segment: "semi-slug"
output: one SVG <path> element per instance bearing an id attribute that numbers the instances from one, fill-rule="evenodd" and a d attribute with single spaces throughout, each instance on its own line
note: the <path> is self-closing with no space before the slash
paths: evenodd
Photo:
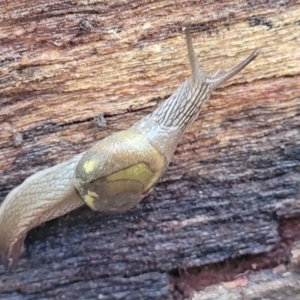
<path id="1" fill-rule="evenodd" d="M 185 81 L 165 102 L 149 115 L 145 117 L 128 129 L 113 134 L 99 141 L 87 151 L 74 157 L 68 161 L 39 172 L 27 178 L 24 182 L 9 193 L 0 207 L 0 253 L 3 264 L 8 268 L 16 267 L 27 232 L 34 227 L 48 220 L 58 217 L 79 207 L 85 203 L 94 210 L 106 212 L 123 212 L 133 207 L 141 201 L 166 170 L 180 139 L 187 128 L 198 116 L 201 108 L 212 92 L 223 83 L 247 66 L 259 54 L 257 50 L 232 70 L 223 73 L 219 70 L 209 77 L 198 65 L 190 35 L 186 29 L 186 37 L 189 61 L 192 69 L 192 76 Z"/>

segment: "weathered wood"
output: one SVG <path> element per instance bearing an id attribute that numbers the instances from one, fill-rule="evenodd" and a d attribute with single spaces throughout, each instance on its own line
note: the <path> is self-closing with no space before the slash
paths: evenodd
<path id="1" fill-rule="evenodd" d="M 299 270 L 300 254 L 300 245 L 299 241 L 293 244 L 291 251 L 288 265 L 281 264 L 272 269 L 248 274 L 242 274 L 234 280 L 229 282 L 224 282 L 218 285 L 214 285 L 207 288 L 205 290 L 191 295 L 190 300 L 213 300 L 226 299 L 239 300 L 272 299 L 300 299 L 300 288 L 299 284 L 300 280 Z"/>
<path id="2" fill-rule="evenodd" d="M 299 284 L 300 278 L 299 274 L 286 271 L 278 273 L 276 269 L 272 270 L 263 271 L 239 278 L 232 282 L 224 283 L 220 285 L 209 287 L 206 291 L 195 293 L 189 300 L 217 300 L 224 299 L 239 300 L 274 299 L 291 299 L 300 300 L 300 289 Z"/>
<path id="3" fill-rule="evenodd" d="M 0 1 L 0 75 L 0 127 L 0 199 L 32 173 L 67 159 L 91 146 L 95 141 L 128 126 L 151 111 L 169 95 L 190 73 L 184 39 L 179 23 L 188 21 L 192 23 L 193 40 L 202 67 L 209 72 L 219 67 L 229 68 L 240 61 L 254 49 L 259 47 L 263 50 L 261 56 L 216 93 L 205 106 L 199 118 L 185 135 L 164 178 L 143 202 L 130 212 L 120 215 L 102 215 L 83 208 L 31 231 L 26 241 L 26 250 L 15 273 L 7 273 L 0 266 L 0 292 L 9 299 L 42 299 L 51 298 L 84 299 L 95 298 L 150 299 L 169 298 L 173 295 L 168 289 L 168 271 L 178 267 L 183 268 L 221 261 L 227 258 L 269 251 L 278 239 L 278 219 L 300 215 L 299 185 L 300 181 L 300 104 L 299 26 L 300 6 L 299 1 L 217 1 L 116 1 L 47 1 Z M 93 118 L 103 111 L 108 124 L 104 130 L 98 130 Z M 11 126 L 23 134 L 23 144 L 18 147 L 14 146 Z"/>

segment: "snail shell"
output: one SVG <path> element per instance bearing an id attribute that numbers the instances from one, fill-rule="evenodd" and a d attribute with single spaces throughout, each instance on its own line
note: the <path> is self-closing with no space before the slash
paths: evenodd
<path id="1" fill-rule="evenodd" d="M 107 212 L 122 212 L 134 207 L 147 194 L 150 189 L 157 181 L 167 167 L 167 161 L 163 154 L 153 147 L 147 138 L 140 134 L 137 134 L 129 130 L 121 131 L 109 136 L 98 142 L 85 153 L 76 167 L 74 179 L 74 184 L 81 196 L 89 207 L 95 210 Z"/>
<path id="2" fill-rule="evenodd" d="M 198 65 L 189 33 L 186 29 L 186 36 L 189 59 L 192 71 L 192 76 L 182 83 L 179 87 L 165 102 L 149 115 L 145 117 L 128 129 L 114 134 L 98 142 L 85 153 L 79 154 L 68 161 L 39 172 L 27 178 L 24 182 L 9 193 L 0 207 L 0 254 L 5 267 L 12 268 L 16 266 L 21 252 L 23 243 L 27 233 L 30 229 L 44 222 L 62 215 L 77 208 L 85 203 L 94 210 L 109 212 L 120 212 L 128 210 L 140 202 L 162 175 L 171 161 L 175 150 L 184 132 L 198 116 L 202 106 L 216 88 L 247 66 L 258 55 L 259 51 L 255 51 L 239 65 L 227 72 L 218 71 L 209 77 Z"/>

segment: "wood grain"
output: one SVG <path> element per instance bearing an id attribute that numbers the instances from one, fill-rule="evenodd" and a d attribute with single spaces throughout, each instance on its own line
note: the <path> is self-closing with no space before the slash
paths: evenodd
<path id="1" fill-rule="evenodd" d="M 214 300 L 223 299 L 242 300 L 267 299 L 300 299 L 299 292 L 299 279 L 300 281 L 299 272 L 300 244 L 299 241 L 292 244 L 289 252 L 290 252 L 286 259 L 286 264 L 281 264 L 271 269 L 267 269 L 262 271 L 254 272 L 249 271 L 245 273 L 235 277 L 235 280 L 224 282 L 218 285 L 213 285 L 198 293 L 192 293 L 189 299 L 192 300 Z"/>
<path id="2" fill-rule="evenodd" d="M 168 284 L 168 272 L 177 268 L 186 268 L 221 261 L 227 258 L 270 251 L 278 239 L 278 220 L 300 215 L 299 185 L 300 181 L 300 105 L 299 27 L 300 5 L 299 1 L 144 1 L 57 0 L 45 2 L 40 0 L 2 1 L 0 6 L 0 199 L 29 175 L 67 159 L 91 146 L 98 140 L 118 130 L 124 129 L 151 111 L 172 93 L 181 82 L 190 75 L 184 37 L 180 26 L 185 22 L 191 22 L 194 45 L 201 65 L 208 73 L 220 67 L 230 69 L 257 48 L 262 48 L 262 54 L 242 72 L 217 91 L 205 106 L 199 118 L 184 136 L 175 154 L 173 162 L 162 180 L 143 202 L 130 212 L 120 215 L 102 215 L 83 208 L 31 231 L 26 241 L 26 250 L 15 273 L 8 273 L 0 266 L 0 294 L 9 299 L 89 299 L 165 299 L 175 297 Z M 104 130 L 98 130 L 93 118 L 103 112 L 108 124 Z M 23 134 L 23 144 L 17 148 L 13 142 L 13 130 Z"/>

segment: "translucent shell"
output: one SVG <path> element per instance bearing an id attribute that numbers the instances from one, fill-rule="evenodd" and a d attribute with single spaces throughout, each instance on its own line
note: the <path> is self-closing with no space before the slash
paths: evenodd
<path id="1" fill-rule="evenodd" d="M 89 207 L 94 210 L 106 212 L 120 212 L 128 210 L 140 202 L 147 193 L 160 177 L 167 167 L 167 163 L 163 154 L 156 150 L 146 138 L 139 134 L 126 130 L 111 135 L 100 141 L 85 153 L 76 168 L 73 182 L 79 193 Z"/>

